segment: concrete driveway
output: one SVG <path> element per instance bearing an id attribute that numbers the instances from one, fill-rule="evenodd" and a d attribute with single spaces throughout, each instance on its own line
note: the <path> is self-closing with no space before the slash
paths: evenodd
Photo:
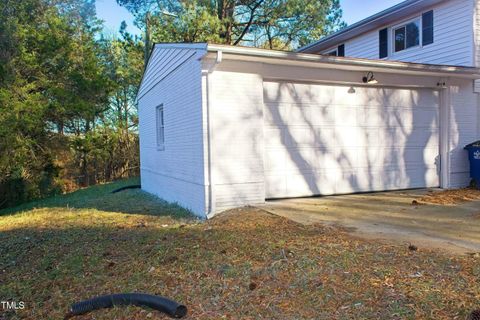
<path id="1" fill-rule="evenodd" d="M 362 237 L 399 241 L 415 245 L 420 248 L 425 247 L 432 247 L 446 249 L 459 253 L 472 252 L 480 252 L 480 201 L 465 202 L 457 205 L 412 204 L 412 201 L 421 197 L 432 190 L 414 190 L 348 195 L 292 199 L 268 201 L 263 209 L 274 214 L 305 224 L 321 223 L 344 226 L 351 229 L 353 233 Z"/>

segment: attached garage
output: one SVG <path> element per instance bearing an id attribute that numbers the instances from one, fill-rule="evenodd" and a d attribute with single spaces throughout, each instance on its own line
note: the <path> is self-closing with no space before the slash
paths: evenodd
<path id="1" fill-rule="evenodd" d="M 479 78 L 480 72 L 477 68 L 441 66 L 334 57 L 204 44 L 161 44 L 154 47 L 137 97 L 139 108 L 142 188 L 168 201 L 177 202 L 204 218 L 232 207 L 262 203 L 269 198 L 298 197 L 431 187 L 453 188 L 469 185 L 468 162 L 462 147 L 480 135 L 478 97 L 473 91 L 473 80 Z M 364 83 L 363 77 L 370 72 L 378 83 Z"/>
<path id="2" fill-rule="evenodd" d="M 265 184 L 267 198 L 310 196 L 429 187 L 439 187 L 439 99 L 437 90 L 423 89 L 376 88 L 310 84 L 290 82 L 264 82 Z"/>

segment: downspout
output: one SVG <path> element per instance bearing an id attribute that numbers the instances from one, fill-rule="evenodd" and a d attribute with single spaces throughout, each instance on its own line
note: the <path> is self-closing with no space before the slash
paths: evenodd
<path id="1" fill-rule="evenodd" d="M 214 165 L 212 153 L 213 130 L 212 121 L 213 96 L 212 91 L 213 86 L 212 79 L 212 74 L 215 70 L 218 64 L 222 62 L 222 51 L 216 51 L 216 58 L 213 64 L 208 68 L 207 77 L 207 128 L 208 150 L 208 168 L 209 190 L 209 211 L 206 215 L 207 219 L 210 219 L 215 213 L 216 208 L 215 201 L 215 193 L 213 168 Z"/>
<path id="2" fill-rule="evenodd" d="M 451 132 L 450 119 L 451 105 L 450 86 L 447 78 L 441 78 L 437 84 L 440 90 L 440 171 L 441 169 L 440 179 L 441 189 L 450 189 L 450 138 Z"/>

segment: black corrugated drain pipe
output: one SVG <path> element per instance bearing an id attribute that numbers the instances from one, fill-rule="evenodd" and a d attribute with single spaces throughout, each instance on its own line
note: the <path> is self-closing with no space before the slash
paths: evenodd
<path id="1" fill-rule="evenodd" d="M 174 318 L 183 318 L 187 313 L 187 307 L 172 300 L 163 297 L 139 293 L 124 293 L 122 294 L 114 294 L 101 296 L 73 304 L 64 319 L 69 319 L 75 316 L 85 314 L 95 310 L 117 306 L 133 305 L 141 307 L 148 307 L 162 312 Z"/>

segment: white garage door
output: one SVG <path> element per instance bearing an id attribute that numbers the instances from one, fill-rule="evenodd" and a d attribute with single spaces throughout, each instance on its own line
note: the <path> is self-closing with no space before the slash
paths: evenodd
<path id="1" fill-rule="evenodd" d="M 439 186 L 439 103 L 438 92 L 430 89 L 412 89 L 357 87 L 279 82 L 264 82 L 264 114 L 266 198 L 336 194 Z"/>

